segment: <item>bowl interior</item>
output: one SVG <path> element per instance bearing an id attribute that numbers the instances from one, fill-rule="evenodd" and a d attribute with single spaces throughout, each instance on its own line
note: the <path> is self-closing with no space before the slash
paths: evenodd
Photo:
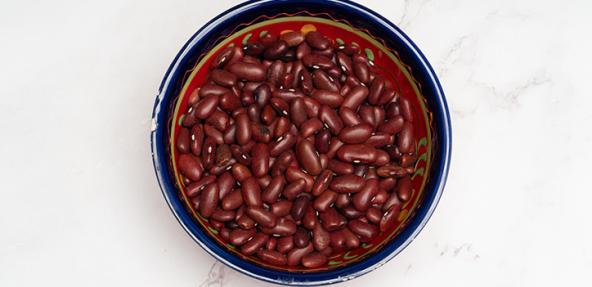
<path id="1" fill-rule="evenodd" d="M 170 119 L 168 148 L 174 180 L 178 189 L 178 195 L 185 204 L 185 209 L 211 238 L 226 249 L 234 256 L 267 268 L 293 272 L 310 273 L 334 269 L 360 261 L 374 253 L 398 235 L 406 226 L 421 203 L 429 173 L 433 154 L 433 134 L 432 117 L 418 83 L 414 78 L 410 68 L 402 62 L 396 51 L 388 47 L 384 41 L 374 36 L 367 30 L 360 30 L 344 19 L 335 19 L 327 14 L 315 14 L 303 12 L 294 15 L 281 14 L 273 17 L 263 16 L 253 21 L 239 25 L 234 30 L 212 42 L 212 48 L 205 50 L 198 56 L 194 66 L 185 73 L 182 87 L 176 100 L 172 101 L 172 115 Z M 305 32 L 317 30 L 338 43 L 356 43 L 380 71 L 385 76 L 393 80 L 397 87 L 399 95 L 408 99 L 412 103 L 418 160 L 415 166 L 415 172 L 411 178 L 415 190 L 410 200 L 404 203 L 396 226 L 368 243 L 350 251 L 333 254 L 326 265 L 315 269 L 308 269 L 297 266 L 280 268 L 268 264 L 255 257 L 245 257 L 232 245 L 224 241 L 210 223 L 195 210 L 186 195 L 182 177 L 177 168 L 178 153 L 175 148 L 177 134 L 183 119 L 183 114 L 188 108 L 189 94 L 205 82 L 210 62 L 220 51 L 231 45 L 240 45 L 255 40 L 266 33 L 280 34 L 292 30 L 299 30 Z"/>

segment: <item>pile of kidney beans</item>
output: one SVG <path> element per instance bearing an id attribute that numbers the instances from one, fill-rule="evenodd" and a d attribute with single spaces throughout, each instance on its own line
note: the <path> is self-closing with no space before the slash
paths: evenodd
<path id="1" fill-rule="evenodd" d="M 186 193 L 196 211 L 208 220 L 223 239 L 235 246 L 245 256 L 255 256 L 272 265 L 302 266 L 316 269 L 326 264 L 331 254 L 355 248 L 374 239 L 382 232 L 388 231 L 396 225 L 402 203 L 409 200 L 413 192 L 410 178 L 416 158 L 412 108 L 408 100 L 399 96 L 392 80 L 380 75 L 375 66 L 354 44 L 338 44 L 316 31 L 304 34 L 294 31 L 279 36 L 268 33 L 256 41 L 222 50 L 213 60 L 205 83 L 190 94 L 188 110 L 184 114 L 176 145 L 179 155 L 177 164 L 186 186 Z"/>

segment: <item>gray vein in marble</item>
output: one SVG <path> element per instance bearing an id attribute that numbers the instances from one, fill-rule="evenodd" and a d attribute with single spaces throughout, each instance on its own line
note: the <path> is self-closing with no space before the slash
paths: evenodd
<path id="1" fill-rule="evenodd" d="M 215 261 L 212 265 L 207 275 L 207 276 L 204 280 L 199 286 L 200 287 L 204 287 L 217 286 L 221 287 L 224 286 L 225 277 L 226 273 L 226 267 L 221 262 L 217 261 Z"/>
<path id="2" fill-rule="evenodd" d="M 445 77 L 449 70 L 449 67 L 457 63 L 461 58 L 457 55 L 462 49 L 469 38 L 469 35 L 464 35 L 454 42 L 450 49 L 446 53 L 443 58 L 440 62 L 440 67 L 439 74 L 441 78 Z"/>
<path id="3" fill-rule="evenodd" d="M 414 18 L 418 16 L 425 5 L 431 1 L 432 0 L 424 0 L 418 1 L 408 0 L 404 0 L 404 4 L 402 16 L 401 17 L 397 24 L 398 27 L 402 28 L 406 28 L 413 22 Z M 411 9 L 410 8 L 412 3 L 417 3 L 415 2 L 419 2 L 417 9 L 415 9 L 415 13 L 412 17 L 410 14 Z"/>

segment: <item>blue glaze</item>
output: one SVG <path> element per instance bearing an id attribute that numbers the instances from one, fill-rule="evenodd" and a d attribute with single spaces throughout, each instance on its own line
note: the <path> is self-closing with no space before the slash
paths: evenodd
<path id="1" fill-rule="evenodd" d="M 190 236 L 203 248 L 214 257 L 235 270 L 261 280 L 284 285 L 319 285 L 335 283 L 358 277 L 371 271 L 382 265 L 402 251 L 418 234 L 430 218 L 442 194 L 448 173 L 451 153 L 451 124 L 447 105 L 442 89 L 434 71 L 425 57 L 413 42 L 398 28 L 388 20 L 367 8 L 353 2 L 342 0 L 258 0 L 243 3 L 224 12 L 210 21 L 195 33 L 179 52 L 168 69 L 161 84 L 152 114 L 154 126 L 151 135 L 151 147 L 155 171 L 163 194 L 169 206 L 179 222 Z M 433 148 L 436 155 L 432 164 L 429 180 L 425 187 L 423 200 L 407 227 L 389 243 L 371 256 L 361 261 L 333 270 L 314 273 L 300 273 L 284 272 L 265 268 L 243 260 L 228 252 L 207 235 L 187 211 L 177 192 L 168 160 L 168 146 L 169 118 L 172 113 L 172 103 L 181 90 L 184 72 L 192 67 L 201 51 L 213 47 L 213 40 L 228 33 L 238 24 L 250 21 L 263 13 L 273 15 L 283 12 L 293 13 L 304 9 L 310 12 L 328 12 L 338 19 L 346 19 L 354 26 L 367 29 L 374 35 L 384 40 L 391 47 L 397 51 L 403 62 L 411 67 L 414 76 L 421 84 L 422 91 L 428 102 L 428 106 L 433 114 L 435 127 L 434 142 Z"/>

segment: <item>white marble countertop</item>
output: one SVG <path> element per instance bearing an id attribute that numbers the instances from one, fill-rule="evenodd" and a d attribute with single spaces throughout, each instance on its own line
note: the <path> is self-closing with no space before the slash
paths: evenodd
<path id="1" fill-rule="evenodd" d="M 2 91 L 0 110 L 0 195 L 0 286 L 270 286 L 223 267 L 193 242 L 172 216 L 162 197 L 153 172 L 148 143 L 150 115 L 157 86 L 174 55 L 199 26 L 239 1 L 57 1 L 1 1 L 0 6 L 0 80 Z M 563 1 L 375 0 L 359 1 L 400 25 L 424 52 L 440 76 L 451 111 L 453 126 L 453 151 L 451 171 L 445 193 L 431 221 L 417 239 L 395 259 L 367 275 L 338 286 L 470 286 L 592 286 L 592 228 L 592 189 L 585 180 L 590 175 L 592 158 L 592 96 L 586 86 L 590 83 L 592 7 L 591 1 Z"/>

